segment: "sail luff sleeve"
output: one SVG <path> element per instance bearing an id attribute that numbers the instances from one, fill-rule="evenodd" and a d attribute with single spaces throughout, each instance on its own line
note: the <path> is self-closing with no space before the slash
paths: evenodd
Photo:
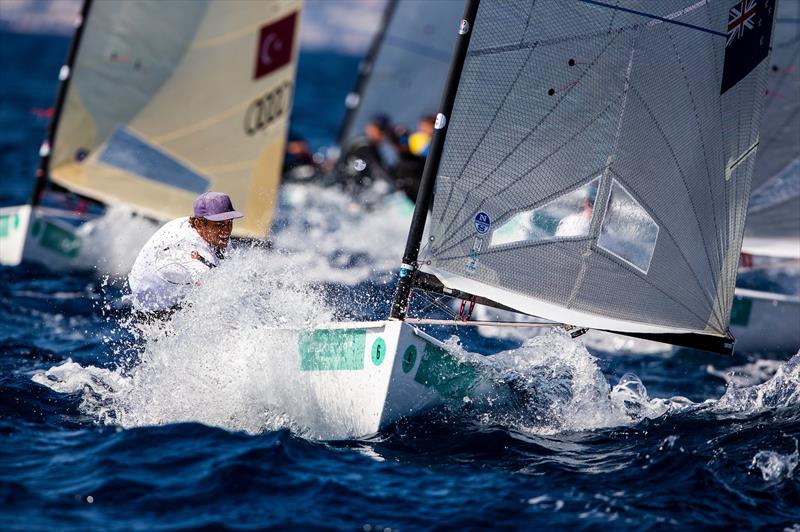
<path id="1" fill-rule="evenodd" d="M 40 159 L 36 174 L 36 180 L 31 201 L 31 205 L 37 205 L 40 201 L 50 176 L 50 170 L 51 152 L 55 142 L 55 138 L 62 113 L 67 92 L 72 79 L 72 73 L 80 47 L 84 31 L 90 12 L 93 0 L 84 0 L 76 25 L 76 29 L 67 56 L 67 60 L 60 73 L 60 78 L 66 74 L 66 78 L 60 80 L 58 91 L 51 120 L 48 126 L 46 142 L 40 150 Z"/>
<path id="2" fill-rule="evenodd" d="M 403 257 L 403 262 L 390 316 L 395 319 L 403 319 L 405 316 L 413 280 L 409 267 L 416 263 L 428 213 L 448 127 L 449 118 L 452 111 L 465 59 L 469 45 L 480 0 L 468 0 L 463 17 L 458 28 L 458 36 L 443 95 L 436 121 L 433 137 L 423 173 Z"/>
<path id="3" fill-rule="evenodd" d="M 449 123 L 436 180 L 429 240 L 420 255 L 421 270 L 436 275 L 447 287 L 484 297 L 526 313 L 582 327 L 657 334 L 692 333 L 725 337 L 759 130 L 775 1 L 771 0 L 716 1 L 676 0 L 615 3 L 577 0 L 483 0 L 480 5 Z"/>

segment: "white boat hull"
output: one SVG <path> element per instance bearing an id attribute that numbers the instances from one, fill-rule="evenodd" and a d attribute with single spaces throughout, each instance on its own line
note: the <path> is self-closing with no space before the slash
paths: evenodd
<path id="1" fill-rule="evenodd" d="M 53 214 L 54 209 L 42 209 L 26 205 L 0 208 L 0 265 L 15 266 L 24 261 L 37 262 L 45 265 L 54 270 L 84 268 L 87 261 L 82 261 L 82 253 L 85 236 L 90 230 L 91 221 L 78 226 L 71 225 Z"/>
<path id="2" fill-rule="evenodd" d="M 373 434 L 403 417 L 418 415 L 441 403 L 445 397 L 463 397 L 474 380 L 474 368 L 450 355 L 438 341 L 408 324 L 398 321 L 345 323 L 301 334 L 298 340 L 298 366 L 301 377 L 297 383 L 303 390 L 297 390 L 297 396 L 313 404 L 302 406 L 307 418 L 314 411 L 316 419 L 305 419 L 305 424 L 312 424 L 315 435 L 329 439 L 361 437 Z"/>
<path id="3" fill-rule="evenodd" d="M 735 351 L 739 353 L 770 353 L 795 354 L 800 348 L 800 296 L 792 296 L 737 288 L 731 315 L 731 331 L 736 339 Z"/>

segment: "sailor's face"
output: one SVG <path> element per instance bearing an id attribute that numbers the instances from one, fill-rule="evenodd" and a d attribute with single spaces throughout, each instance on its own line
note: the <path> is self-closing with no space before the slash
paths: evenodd
<path id="1" fill-rule="evenodd" d="M 203 219 L 198 226 L 197 231 L 205 241 L 218 249 L 225 249 L 229 243 L 233 225 L 233 221 L 229 220 L 217 222 Z"/>

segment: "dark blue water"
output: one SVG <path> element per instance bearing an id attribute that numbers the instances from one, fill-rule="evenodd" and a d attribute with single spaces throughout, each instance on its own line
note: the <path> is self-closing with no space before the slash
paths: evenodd
<path id="1" fill-rule="evenodd" d="M 423 417 L 403 420 L 368 440 L 323 441 L 303 437 L 287 423 L 255 423 L 210 390 L 197 397 L 212 406 L 193 406 L 186 396 L 206 382 L 180 348 L 173 354 L 186 368 L 169 373 L 166 386 L 139 389 L 140 397 L 158 404 L 116 404 L 110 371 L 124 380 L 135 372 L 142 345 L 124 325 L 127 311 L 117 305 L 121 288 L 90 273 L 53 273 L 31 264 L 16 268 L 0 268 L 0 528 L 7 530 L 81 530 L 198 528 L 384 530 L 432 529 L 677 528 L 725 527 L 783 529 L 800 527 L 800 471 L 797 467 L 800 432 L 800 361 L 789 352 L 775 362 L 751 353 L 729 359 L 688 351 L 650 353 L 591 347 L 595 360 L 577 343 L 559 336 L 528 345 L 530 364 L 517 361 L 485 370 L 485 384 L 498 389 L 464 404 L 449 404 Z M 61 38 L 0 34 L 0 205 L 26 201 L 45 124 L 30 109 L 50 107 L 67 41 Z M 294 111 L 295 127 L 317 146 L 332 142 L 357 59 L 327 54 L 303 54 Z M 385 317 L 392 277 L 378 272 L 356 283 L 327 280 L 316 285 L 336 315 L 362 319 Z M 60 393 L 31 379 L 49 368 L 63 368 L 68 358 L 75 363 L 71 391 Z M 471 331 L 462 338 L 468 350 L 485 353 L 518 348 L 520 339 L 487 338 Z M 733 367 L 738 378 L 730 389 L 719 375 Z"/>

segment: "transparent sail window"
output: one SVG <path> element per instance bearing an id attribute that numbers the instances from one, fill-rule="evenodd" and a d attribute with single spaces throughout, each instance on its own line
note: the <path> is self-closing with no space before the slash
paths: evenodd
<path id="1" fill-rule="evenodd" d="M 588 235 L 593 215 L 593 208 L 599 186 L 600 178 L 599 176 L 579 188 L 566 193 L 537 208 L 517 213 L 493 232 L 490 243 L 490 247 L 521 242 L 533 242 L 557 238 L 580 237 Z"/>
<path id="2" fill-rule="evenodd" d="M 611 192 L 602 223 L 598 243 L 600 247 L 635 267 L 646 274 L 649 269 L 659 232 L 659 227 L 645 210 L 625 189 L 617 180 L 613 180 Z"/>

